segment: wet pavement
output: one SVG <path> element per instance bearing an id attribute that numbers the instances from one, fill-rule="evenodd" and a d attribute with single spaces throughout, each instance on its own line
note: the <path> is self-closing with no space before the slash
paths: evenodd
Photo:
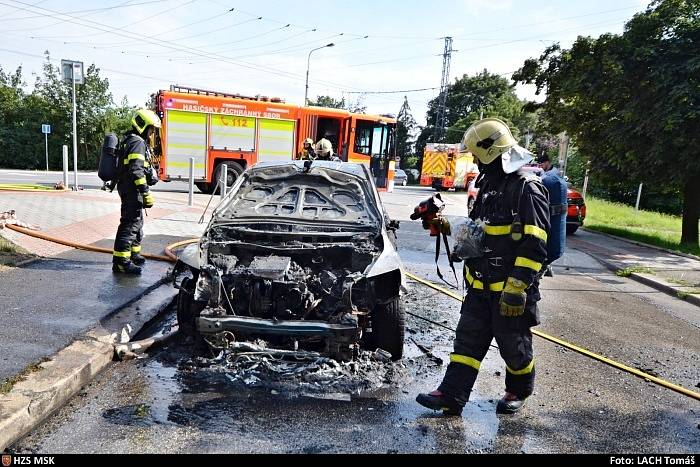
<path id="1" fill-rule="evenodd" d="M 0 322 L 5 323 L 0 329 L 0 381 L 21 371 L 25 366 L 40 359 L 54 354 L 116 310 L 138 297 L 158 283 L 171 265 L 156 261 L 148 261 L 140 277 L 128 277 L 111 273 L 111 255 L 72 250 L 52 258 L 38 260 L 2 273 L 0 289 Z M 179 239 L 166 236 L 152 236 L 144 239 L 144 248 L 151 251 L 162 251 L 162 246 Z M 112 249 L 113 241 L 100 241 L 94 245 Z"/>
<path id="2" fill-rule="evenodd" d="M 453 336 L 451 332 L 408 315 L 404 360 L 396 363 L 373 365 L 353 383 L 315 391 L 299 390 L 265 381 L 241 381 L 219 361 L 204 362 L 193 359 L 189 346 L 181 342 L 153 352 L 147 358 L 114 364 L 33 434 L 16 443 L 12 450 L 24 452 L 204 453 L 223 452 L 327 453 L 332 452 L 373 453 L 487 453 L 593 452 L 700 453 L 700 403 L 535 337 L 535 356 L 538 369 L 536 391 L 520 415 L 496 416 L 494 403 L 502 395 L 505 369 L 496 347 L 488 351 L 470 401 L 461 417 L 447 419 L 414 403 L 416 393 L 435 389 L 444 371 Z M 542 331 L 568 340 L 696 391 L 700 381 L 700 327 L 688 304 L 634 282 L 613 275 L 587 255 L 570 249 L 555 267 L 555 277 L 542 282 Z M 412 284 L 404 300 L 406 310 L 453 328 L 458 320 L 459 302 L 418 284 Z M 398 234 L 406 269 L 435 281 L 431 239 L 416 225 L 405 222 Z"/>

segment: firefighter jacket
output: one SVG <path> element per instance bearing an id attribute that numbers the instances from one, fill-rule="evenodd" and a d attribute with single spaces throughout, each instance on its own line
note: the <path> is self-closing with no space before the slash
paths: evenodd
<path id="1" fill-rule="evenodd" d="M 118 182 L 122 185 L 122 189 L 132 186 L 141 194 L 146 194 L 149 190 L 146 177 L 146 169 L 150 169 L 150 150 L 143 138 L 131 131 L 125 135 L 121 148 L 122 160 L 121 170 Z"/>
<path id="2" fill-rule="evenodd" d="M 507 278 L 511 276 L 528 284 L 528 295 L 530 299 L 539 300 L 538 283 L 538 276 L 547 256 L 547 237 L 550 228 L 548 194 L 538 177 L 520 170 L 514 173 L 505 175 L 498 166 L 498 170 L 484 171 L 477 182 L 479 192 L 470 216 L 473 220 L 482 219 L 485 223 L 485 244 L 487 252 L 485 257 L 467 260 L 465 264 L 465 279 L 471 289 L 500 293 L 503 289 Z"/>

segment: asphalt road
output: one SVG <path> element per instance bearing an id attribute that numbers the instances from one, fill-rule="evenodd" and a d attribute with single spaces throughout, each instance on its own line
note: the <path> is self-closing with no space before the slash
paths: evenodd
<path id="1" fill-rule="evenodd" d="M 700 453 L 700 403 L 535 337 L 537 376 L 536 392 L 519 415 L 498 417 L 493 409 L 503 390 L 505 369 L 496 349 L 492 348 L 485 359 L 470 401 L 461 418 L 444 418 L 415 404 L 415 394 L 435 388 L 442 376 L 451 347 L 452 333 L 409 315 L 405 355 L 401 363 L 379 365 L 362 374 L 372 387 L 322 387 L 310 392 L 262 381 L 241 382 L 235 378 L 236 366 L 192 359 L 187 346 L 179 342 L 139 360 L 115 364 L 35 432 L 12 447 L 21 452 L 106 452 L 123 453 L 250 452 L 311 453 L 344 452 L 361 453 L 384 452 L 462 453 L 466 452 L 525 453 Z M 700 381 L 700 320 L 693 306 L 627 279 L 612 275 L 591 257 L 570 249 L 555 267 L 555 277 L 542 281 L 541 330 L 696 391 Z M 453 328 L 458 318 L 459 302 L 414 283 L 403 300 L 407 310 Z M 416 223 L 405 222 L 399 232 L 400 248 L 407 270 L 434 280 L 433 243 Z M 416 199 L 426 193 L 418 189 Z"/>

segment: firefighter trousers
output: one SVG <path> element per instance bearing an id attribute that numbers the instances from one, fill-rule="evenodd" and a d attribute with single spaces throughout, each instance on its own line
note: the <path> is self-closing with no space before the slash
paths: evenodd
<path id="1" fill-rule="evenodd" d="M 143 234 L 143 209 L 142 198 L 135 186 L 128 186 L 128 182 L 119 184 L 118 190 L 121 200 L 121 217 L 114 244 L 113 261 L 123 263 L 129 261 L 132 254 L 140 253 Z"/>
<path id="2" fill-rule="evenodd" d="M 499 294 L 470 291 L 463 303 L 459 322 L 457 326 L 453 352 L 442 382 L 438 389 L 443 393 L 453 398 L 461 405 L 466 404 L 475 381 L 482 361 L 486 354 L 493 339 L 497 342 L 500 353 L 506 365 L 505 380 L 506 391 L 522 398 L 531 395 L 534 389 L 534 381 L 535 373 L 533 355 L 531 326 L 537 324 L 537 302 L 528 303 L 523 315 L 519 317 L 505 317 L 500 314 Z"/>

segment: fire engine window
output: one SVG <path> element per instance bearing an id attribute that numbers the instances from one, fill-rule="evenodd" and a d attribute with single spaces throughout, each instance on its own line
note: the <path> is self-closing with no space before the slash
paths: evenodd
<path id="1" fill-rule="evenodd" d="M 371 155 L 372 142 L 372 138 L 374 126 L 374 122 L 358 121 L 355 133 L 355 146 L 354 151 L 361 154 Z"/>
<path id="2" fill-rule="evenodd" d="M 372 155 L 376 157 L 382 156 L 387 154 L 388 148 L 388 132 L 385 126 L 375 126 L 373 130 L 372 145 Z"/>

